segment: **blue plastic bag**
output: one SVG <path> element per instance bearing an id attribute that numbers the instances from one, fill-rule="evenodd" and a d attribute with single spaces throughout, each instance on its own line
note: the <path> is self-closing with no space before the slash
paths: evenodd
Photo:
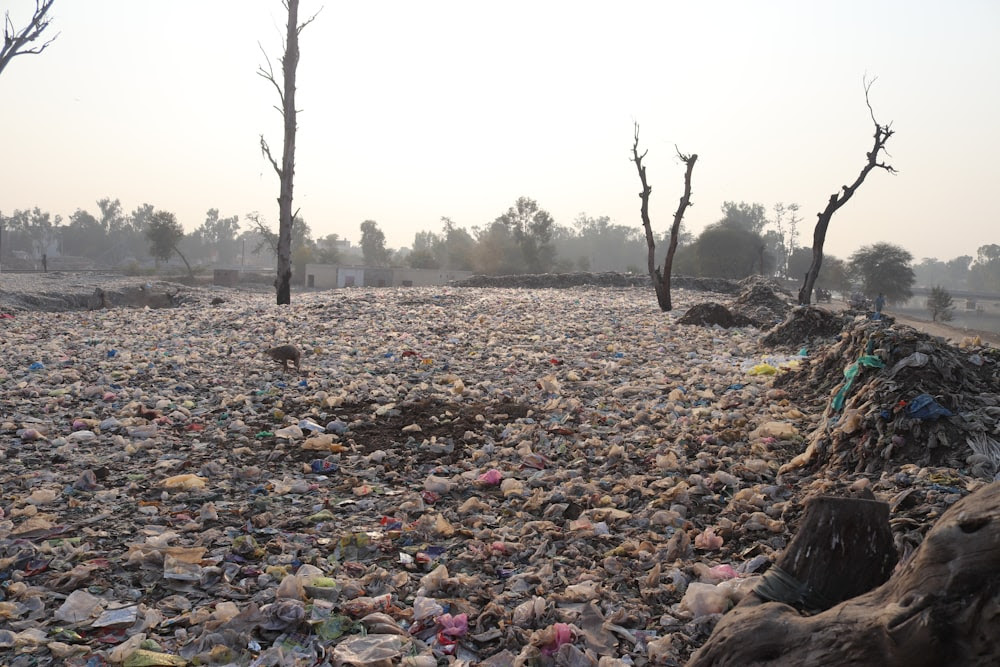
<path id="1" fill-rule="evenodd" d="M 937 403 L 929 394 L 924 393 L 917 396 L 909 402 L 906 408 L 908 414 L 915 418 L 925 420 L 935 420 L 941 417 L 949 417 L 953 415 L 951 411 Z"/>

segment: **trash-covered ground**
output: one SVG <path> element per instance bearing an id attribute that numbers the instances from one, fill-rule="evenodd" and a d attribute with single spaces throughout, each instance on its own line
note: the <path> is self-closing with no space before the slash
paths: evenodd
<path id="1" fill-rule="evenodd" d="M 117 274 L 97 272 L 69 273 L 55 271 L 47 273 L 0 273 L 0 312 L 11 312 L 40 310 L 53 312 L 121 307 L 138 308 L 172 308 L 188 302 L 192 296 L 189 288 L 183 284 L 162 279 L 126 277 Z"/>
<path id="2" fill-rule="evenodd" d="M 679 665 L 705 640 L 721 614 L 748 590 L 790 539 L 807 495 L 866 486 L 892 506 L 892 524 L 901 556 L 909 552 L 945 508 L 995 475 L 986 460 L 996 455 L 997 352 L 884 331 L 871 351 L 865 322 L 850 324 L 841 341 L 821 327 L 799 326 L 814 337 L 797 341 L 789 324 L 779 347 L 762 348 L 759 328 L 679 325 L 686 308 L 708 301 L 732 302 L 734 295 L 674 289 L 675 311 L 660 313 L 650 287 L 343 289 L 294 295 L 291 307 L 276 307 L 272 295 L 213 289 L 182 289 L 173 308 L 107 308 L 58 313 L 17 311 L 0 321 L 0 653 L 3 664 L 474 665 Z M 820 455 L 789 468 L 820 431 L 841 428 L 829 405 L 846 369 L 864 355 L 883 358 L 884 369 L 860 363 L 862 373 L 883 373 L 910 359 L 885 383 L 858 374 L 844 404 L 870 443 L 885 443 L 878 419 L 905 441 L 887 455 L 856 436 L 823 452 L 860 452 L 883 457 L 881 466 L 844 464 L 853 457 Z M 944 389 L 951 416 L 906 416 L 906 405 L 958 374 L 962 382 Z M 946 433 L 952 456 L 905 460 L 916 441 L 935 428 Z M 290 343 L 302 350 L 301 371 L 281 368 L 263 350 Z M 978 420 L 979 453 L 937 421 Z M 752 284 L 743 301 L 756 309 L 772 301 Z"/>

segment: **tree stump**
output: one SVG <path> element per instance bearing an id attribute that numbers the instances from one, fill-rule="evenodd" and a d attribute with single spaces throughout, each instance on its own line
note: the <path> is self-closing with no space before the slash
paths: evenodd
<path id="1" fill-rule="evenodd" d="M 754 592 L 760 599 L 789 604 L 804 612 L 817 613 L 871 590 L 888 579 L 897 561 L 889 520 L 889 505 L 874 499 L 869 490 L 870 498 L 815 497 L 807 501 L 803 519 L 795 537 L 774 566 L 766 574 Z"/>
<path id="2" fill-rule="evenodd" d="M 956 503 L 943 514 L 909 561 L 882 586 L 809 617 L 787 604 L 747 599 L 722 618 L 706 644 L 692 656 L 687 667 L 808 665 L 818 667 L 848 665 L 931 667 L 942 665 L 1000 665 L 1000 642 L 996 638 L 996 628 L 1000 626 L 1000 482 L 995 482 Z M 871 567 L 856 563 L 860 572 Z"/>

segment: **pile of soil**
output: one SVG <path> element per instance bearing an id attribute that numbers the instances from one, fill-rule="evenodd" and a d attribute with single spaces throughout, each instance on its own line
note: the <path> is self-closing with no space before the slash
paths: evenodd
<path id="1" fill-rule="evenodd" d="M 678 324 L 705 326 L 717 326 L 727 329 L 734 327 L 750 326 L 754 323 L 747 317 L 732 312 L 724 306 L 716 302 L 705 302 L 693 306 L 678 320 Z"/>
<path id="2" fill-rule="evenodd" d="M 731 308 L 734 313 L 752 322 L 755 327 L 762 329 L 767 329 L 782 321 L 787 313 L 792 309 L 790 294 L 773 281 L 757 276 L 751 276 L 740 282 L 740 291 Z"/>
<path id="3" fill-rule="evenodd" d="M 813 347 L 819 344 L 828 344 L 838 336 L 845 327 L 849 326 L 853 318 L 820 307 L 807 306 L 793 309 L 782 323 L 774 327 L 762 338 L 761 343 L 766 347 L 781 347 L 798 348 L 803 346 Z"/>

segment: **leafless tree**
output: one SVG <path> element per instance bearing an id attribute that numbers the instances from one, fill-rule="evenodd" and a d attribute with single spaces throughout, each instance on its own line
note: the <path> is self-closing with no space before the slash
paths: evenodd
<path id="1" fill-rule="evenodd" d="M 15 28 L 10 17 L 9 11 L 5 12 L 4 25 L 4 41 L 0 49 L 0 72 L 2 72 L 9 62 L 16 56 L 26 54 L 40 54 L 57 38 L 59 33 L 41 43 L 35 44 L 50 25 L 52 18 L 47 15 L 55 0 L 36 0 L 36 8 L 28 24 L 23 28 L 19 30 Z"/>
<path id="2" fill-rule="evenodd" d="M 275 283 L 277 291 L 277 305 L 290 304 L 291 260 L 291 239 L 292 225 L 295 215 L 292 211 L 295 143 L 297 125 L 296 121 L 297 111 L 295 107 L 295 80 L 299 54 L 298 38 L 303 29 L 316 18 L 316 14 L 302 23 L 298 22 L 298 0 L 282 0 L 287 13 L 287 32 L 284 41 L 284 55 L 281 59 L 283 85 L 279 85 L 268 57 L 261 46 L 267 67 L 258 67 L 258 74 L 275 86 L 282 106 L 276 108 L 282 115 L 284 123 L 284 141 L 281 165 L 275 160 L 264 136 L 260 134 L 260 144 L 262 152 L 272 166 L 280 180 L 279 209 L 279 228 L 277 250 L 277 275 Z"/>
<path id="3" fill-rule="evenodd" d="M 895 133 L 890 124 L 880 124 L 876 119 L 869 98 L 870 89 L 876 79 L 864 80 L 865 99 L 875 128 L 873 149 L 866 154 L 867 161 L 852 185 L 843 185 L 840 192 L 832 194 L 825 209 L 818 214 L 818 220 L 814 229 L 812 252 L 812 262 L 798 294 L 798 304 L 807 306 L 811 301 L 812 291 L 820 270 L 823 258 L 823 248 L 829 223 L 834 213 L 850 199 L 871 171 L 876 168 L 881 168 L 892 174 L 898 173 L 892 166 L 880 160 L 880 155 L 885 149 L 886 142 Z"/>
<path id="4" fill-rule="evenodd" d="M 649 215 L 649 196 L 652 190 L 647 181 L 646 169 L 642 162 L 648 151 L 638 154 L 639 136 L 639 126 L 636 122 L 634 130 L 634 143 L 632 149 L 632 160 L 636 165 L 642 188 L 640 195 L 641 201 L 641 217 L 645 233 L 648 251 L 647 261 L 648 271 L 654 287 L 659 307 L 665 312 L 672 310 L 670 286 L 673 257 L 676 251 L 682 219 L 687 207 L 693 205 L 690 200 L 691 196 L 691 176 L 698 154 L 683 154 L 675 148 L 678 158 L 685 164 L 684 191 L 674 216 L 668 249 L 662 271 L 655 264 L 655 242 Z"/>

